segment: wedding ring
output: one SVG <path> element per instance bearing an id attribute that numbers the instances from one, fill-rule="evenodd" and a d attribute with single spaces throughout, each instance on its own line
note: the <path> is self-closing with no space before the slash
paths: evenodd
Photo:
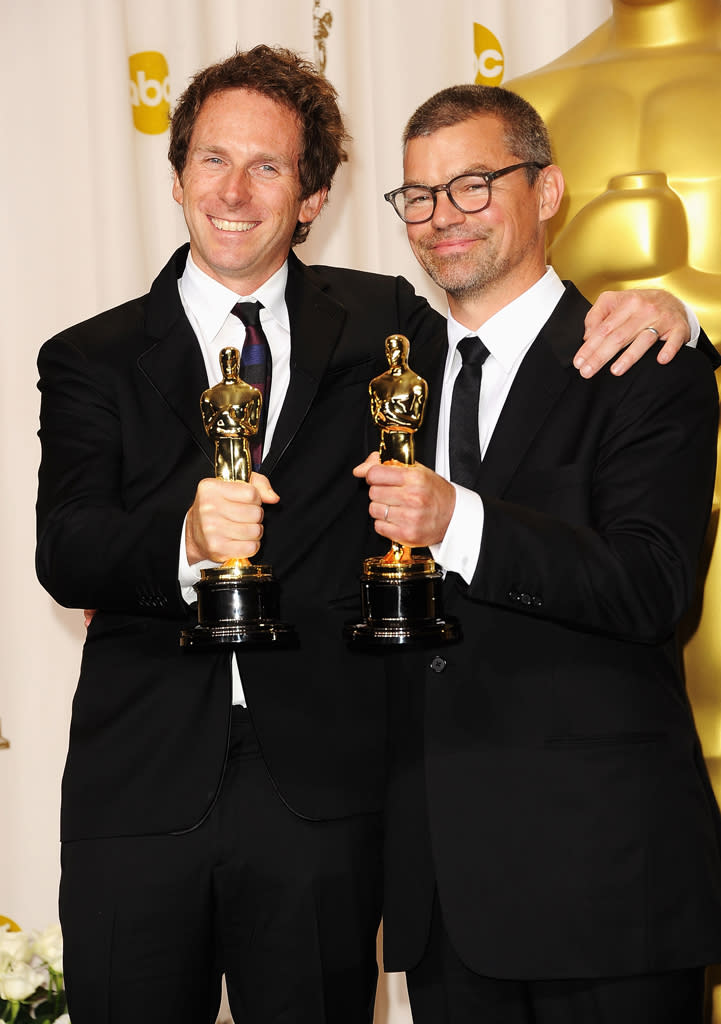
<path id="1" fill-rule="evenodd" d="M 655 328 L 651 326 L 648 326 L 643 329 L 645 331 L 650 331 L 655 334 L 657 338 L 660 337 L 660 332 Z"/>
<path id="2" fill-rule="evenodd" d="M 384 515 L 384 521 L 387 521 L 388 519 L 389 511 L 389 507 L 387 504 L 386 507 Z"/>

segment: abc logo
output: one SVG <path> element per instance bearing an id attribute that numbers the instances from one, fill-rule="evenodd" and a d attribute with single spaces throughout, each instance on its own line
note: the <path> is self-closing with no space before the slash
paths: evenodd
<path id="1" fill-rule="evenodd" d="M 170 80 L 167 62 L 163 54 L 153 51 L 146 51 L 129 56 L 130 82 L 130 96 L 135 127 L 138 131 L 148 134 L 160 134 L 167 130 L 169 121 L 170 99 Z"/>
<path id="2" fill-rule="evenodd" d="M 499 41 L 491 31 L 481 24 L 474 23 L 475 78 L 473 83 L 491 86 L 495 86 L 500 84 L 503 78 L 504 68 L 504 56 Z"/>

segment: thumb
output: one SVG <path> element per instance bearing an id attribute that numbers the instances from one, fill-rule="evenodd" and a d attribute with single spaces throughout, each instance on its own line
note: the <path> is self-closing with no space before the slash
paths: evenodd
<path id="1" fill-rule="evenodd" d="M 378 451 L 374 451 L 368 455 L 365 461 L 359 465 L 353 468 L 353 473 L 354 477 L 364 479 L 371 467 L 379 463 L 380 461 L 380 456 Z"/>
<path id="2" fill-rule="evenodd" d="M 257 489 L 263 503 L 277 503 L 280 499 L 279 495 L 275 492 L 266 476 L 256 472 L 252 472 L 249 482 Z"/>

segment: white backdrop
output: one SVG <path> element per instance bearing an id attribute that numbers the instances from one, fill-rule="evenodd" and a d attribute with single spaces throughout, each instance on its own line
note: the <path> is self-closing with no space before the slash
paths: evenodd
<path id="1" fill-rule="evenodd" d="M 298 253 L 301 259 L 406 275 L 442 309 L 408 252 L 402 225 L 382 199 L 382 193 L 401 183 L 400 132 L 410 112 L 433 91 L 450 84 L 480 80 L 494 85 L 547 63 L 580 40 L 610 15 L 611 0 L 469 0 L 273 0 L 259 4 L 229 0 L 0 0 L 0 85 L 4 155 L 0 167 L 0 407 L 3 496 L 0 512 L 4 572 L 0 624 L 0 719 L 11 748 L 0 751 L 0 910 L 27 928 L 43 927 L 57 916 L 59 786 L 83 634 L 81 613 L 57 608 L 36 582 L 33 564 L 38 412 L 35 360 L 40 343 L 61 329 L 144 291 L 185 233 L 182 217 L 171 197 L 166 132 L 147 133 L 154 122 L 199 67 L 260 42 L 284 44 L 326 63 L 326 75 L 337 86 L 353 139 L 350 162 L 341 169 L 328 206 Z M 378 1013 L 389 1024 L 408 1019 L 402 1005 Z"/>

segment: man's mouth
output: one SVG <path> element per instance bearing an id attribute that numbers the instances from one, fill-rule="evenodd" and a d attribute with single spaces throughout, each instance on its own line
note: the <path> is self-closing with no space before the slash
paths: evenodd
<path id="1" fill-rule="evenodd" d="M 433 251 L 439 252 L 452 251 L 460 249 L 464 249 L 474 244 L 478 239 L 474 237 L 447 237 L 435 239 L 427 248 Z"/>
<path id="2" fill-rule="evenodd" d="M 238 232 L 245 232 L 250 230 L 257 225 L 258 221 L 231 221 L 210 217 L 211 223 L 218 229 L 223 231 Z"/>
<path id="3" fill-rule="evenodd" d="M 432 251 L 452 251 L 458 248 L 463 249 L 477 242 L 487 240 L 488 234 L 464 235 L 440 232 L 436 232 L 426 237 L 423 244 L 423 248 Z"/>

